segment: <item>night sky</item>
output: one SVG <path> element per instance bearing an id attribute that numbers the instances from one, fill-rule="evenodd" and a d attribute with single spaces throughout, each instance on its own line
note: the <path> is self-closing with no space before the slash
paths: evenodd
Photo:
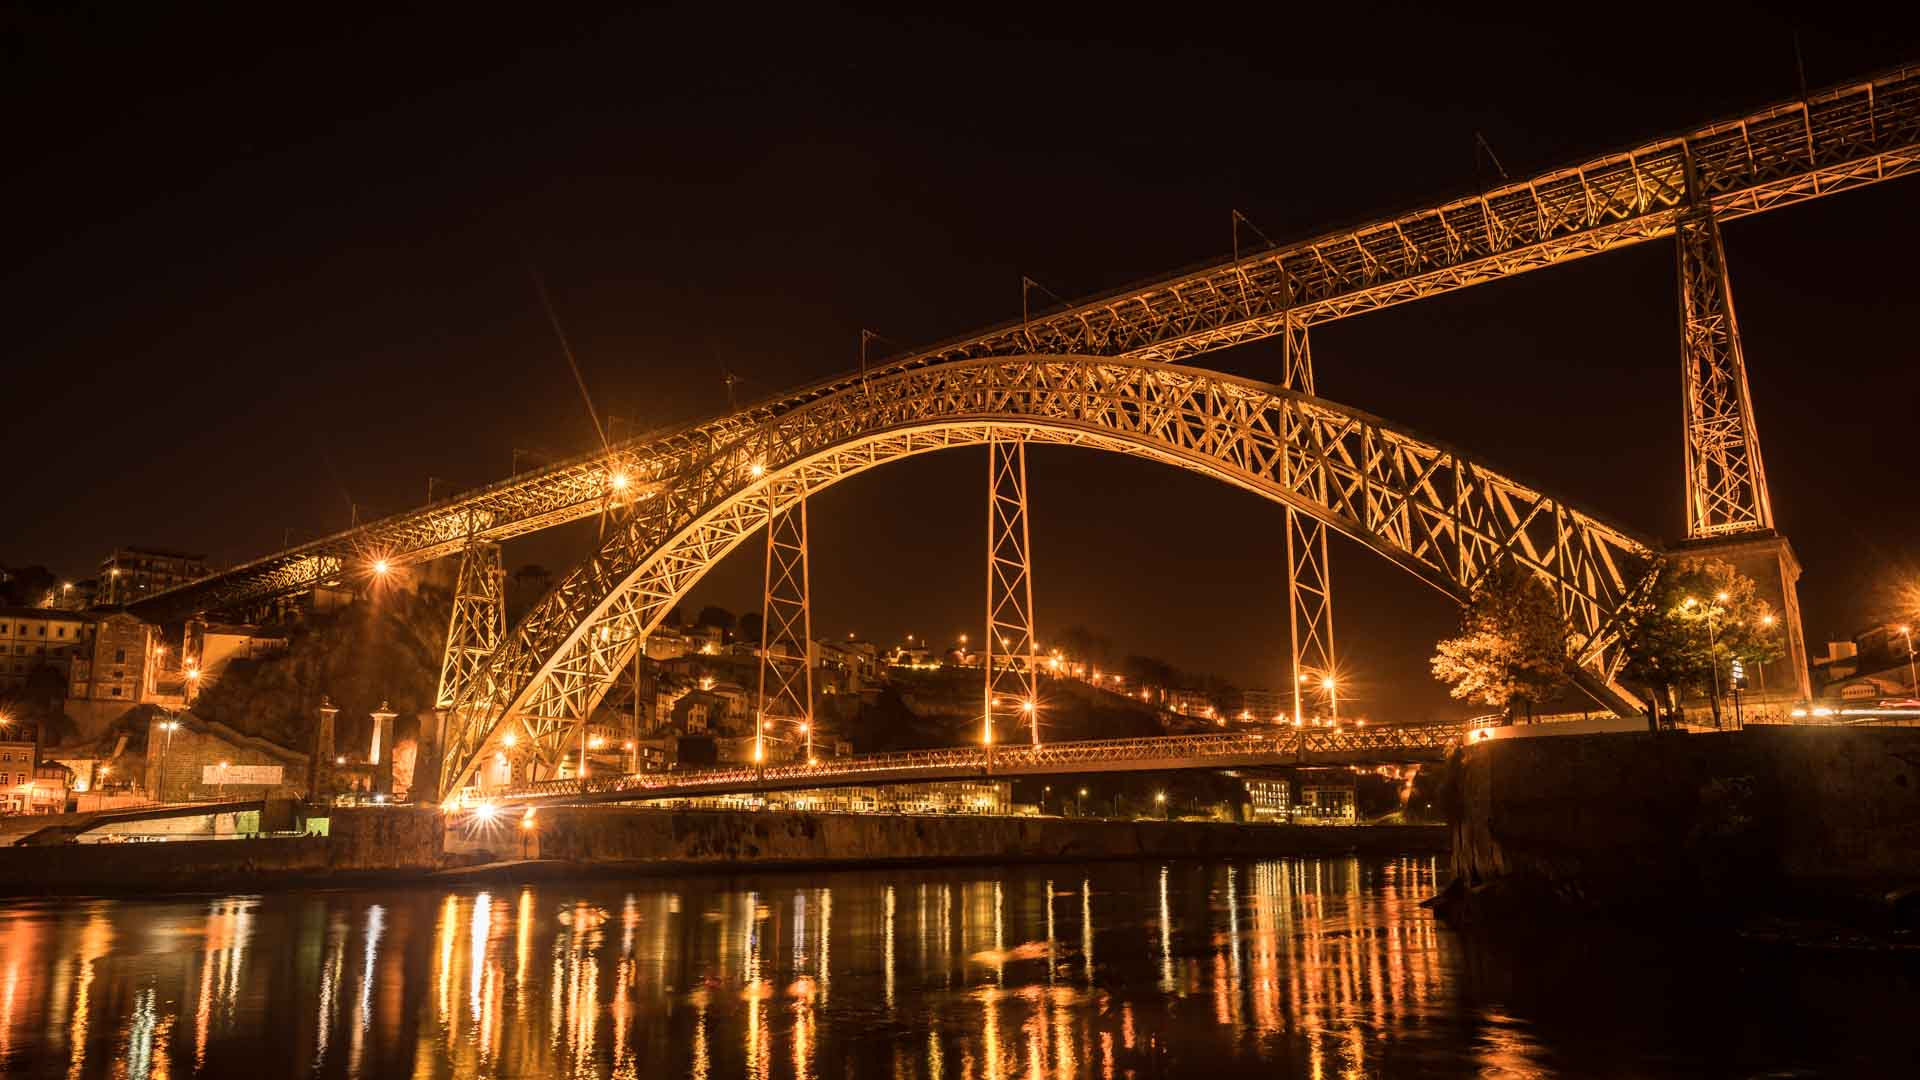
<path id="1" fill-rule="evenodd" d="M 10 450 L 0 560 L 84 577 L 117 544 L 181 547 L 235 562 L 367 516 L 420 504 L 431 474 L 453 489 L 504 478 L 517 448 L 556 456 L 587 451 L 596 440 L 532 283 L 544 277 L 599 408 L 630 432 L 723 410 L 723 369 L 740 375 L 743 401 L 855 366 L 863 326 L 905 349 L 1019 316 L 1021 274 L 1070 299 L 1226 254 L 1232 207 L 1282 242 L 1465 192 L 1494 178 L 1472 149 L 1479 131 L 1514 177 L 1796 94 L 1794 32 L 1815 88 L 1920 56 L 1920 15 L 1894 26 L 1826 5 L 1796 16 L 1669 9 L 1635 27 L 1597 9 L 1584 27 L 1342 4 L 1338 22 L 1240 16 L 1227 9 L 1107 6 L 1077 18 L 971 7 L 961 21 L 705 5 L 677 14 L 578 17 L 541 4 L 504 23 L 471 8 L 373 21 L 274 6 L 171 12 L 8 7 L 0 43 L 6 114 L 3 424 Z M 1650 535 L 1682 531 L 1678 325 L 1672 244 L 1657 243 L 1315 330 L 1319 392 L 1405 424 Z M 1725 235 L 1777 517 L 1807 566 L 1801 585 L 1810 642 L 1849 634 L 1881 607 L 1896 575 L 1920 576 L 1915 449 L 1920 178 L 1731 224 Z M 1282 684 L 1286 649 L 1281 508 L 1176 469 L 1089 452 L 1037 447 L 1030 455 L 1039 639 L 1080 622 L 1132 650 L 1252 685 Z M 980 631 L 983 585 L 985 450 L 906 461 L 835 487 L 811 504 L 816 632 L 878 639 Z M 1425 671 L 1433 640 L 1456 625 L 1445 598 L 1343 540 L 1334 551 L 1337 638 L 1363 711 L 1410 720 L 1450 706 Z M 751 543 L 698 587 L 692 602 L 757 609 L 761 553 Z M 565 569 L 591 536 L 574 528 L 515 543 L 507 560 Z M 1277 343 L 1205 357 L 1207 367 L 1277 379 Z"/>

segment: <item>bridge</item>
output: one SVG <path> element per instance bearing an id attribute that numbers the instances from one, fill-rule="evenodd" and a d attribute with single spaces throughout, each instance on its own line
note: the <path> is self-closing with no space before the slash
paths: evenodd
<path id="1" fill-rule="evenodd" d="M 1610 709 L 1636 709 L 1634 691 L 1621 685 L 1623 615 L 1645 591 L 1667 549 L 1443 443 L 1314 393 L 1310 327 L 1644 242 L 1673 238 L 1677 265 L 1688 552 L 1739 551 L 1787 626 L 1789 669 L 1804 684 L 1806 667 L 1791 551 L 1774 523 L 1720 231 L 1723 223 L 1920 172 L 1920 67 L 1908 66 L 1351 229 L 1242 253 L 1230 258 L 903 355 L 700 422 L 638 436 L 589 454 L 262 558 L 136 603 L 133 611 L 158 622 L 244 606 L 322 586 L 362 587 L 397 567 L 457 554 L 461 559 L 438 701 L 443 717 L 441 791 L 563 781 L 587 770 L 587 725 L 598 703 L 674 605 L 716 562 L 765 527 L 767 546 L 755 783 L 814 755 L 807 496 L 866 469 L 940 449 L 988 447 L 987 604 L 980 747 L 911 768 L 965 770 L 989 753 L 1046 752 L 1027 531 L 1026 445 L 1071 445 L 1148 458 L 1228 483 L 1284 506 L 1291 672 L 1296 687 L 1325 688 L 1315 710 L 1338 716 L 1328 529 L 1341 533 L 1461 603 L 1493 568 L 1518 564 L 1552 589 L 1572 629 L 1579 685 Z M 603 539 L 516 627 L 504 625 L 500 542 L 598 514 Z M 1217 349 L 1274 338 L 1282 345 L 1282 379 L 1270 385 L 1201 369 L 1190 362 Z M 1296 728 L 1309 695 L 1295 693 Z"/>
<path id="2" fill-rule="evenodd" d="M 1338 730 L 1284 725 L 1270 730 L 1122 739 L 1049 742 L 1038 745 L 978 746 L 847 756 L 758 767 L 746 766 L 663 773 L 630 773 L 601 778 L 548 780 L 498 793 L 494 805 L 588 804 L 984 778 L 1007 779 L 1032 776 L 1244 767 L 1436 762 L 1466 736 L 1466 723 L 1417 725 L 1347 726 Z"/>

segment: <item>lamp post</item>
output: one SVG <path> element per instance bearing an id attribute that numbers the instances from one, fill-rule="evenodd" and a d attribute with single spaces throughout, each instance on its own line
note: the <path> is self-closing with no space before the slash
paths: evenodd
<path id="1" fill-rule="evenodd" d="M 1162 811 L 1164 819 L 1170 820 L 1170 811 L 1167 807 L 1167 798 L 1164 791 L 1155 792 L 1154 800 L 1157 808 Z"/>
<path id="2" fill-rule="evenodd" d="M 1087 796 L 1088 792 L 1086 788 L 1082 787 L 1077 790 L 1076 797 L 1076 817 L 1084 816 L 1082 805 L 1082 801 Z"/>
<path id="3" fill-rule="evenodd" d="M 165 736 L 158 766 L 155 771 L 155 779 L 153 795 L 157 801 L 164 802 L 164 770 L 169 756 L 172 737 L 180 724 L 175 720 L 167 720 L 159 724 Z"/>
<path id="4" fill-rule="evenodd" d="M 1715 607 L 1702 604 L 1701 607 L 1705 615 L 1709 644 L 1709 661 L 1712 689 L 1711 705 L 1715 720 L 1715 726 L 1719 728 L 1719 704 L 1721 693 L 1718 677 L 1716 629 L 1714 622 Z M 1690 596 L 1683 599 L 1682 607 L 1691 609 L 1699 602 Z M 1721 592 L 1715 598 L 1724 602 L 1728 594 Z"/>
<path id="5" fill-rule="evenodd" d="M 1920 697 L 1920 678 L 1916 678 L 1916 668 L 1915 649 L 1912 637 L 1912 627 L 1907 624 L 1902 624 L 1897 629 L 1905 640 L 1908 654 L 1910 681 L 1909 685 L 1911 696 Z"/>

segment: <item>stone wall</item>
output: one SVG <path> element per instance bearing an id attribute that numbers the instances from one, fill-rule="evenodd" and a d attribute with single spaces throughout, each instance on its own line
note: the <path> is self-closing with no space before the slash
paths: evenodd
<path id="1" fill-rule="evenodd" d="M 578 806 L 539 812 L 526 854 L 571 863 L 770 864 L 906 862 L 920 860 L 988 861 L 1297 855 L 1445 851 L 1445 829 L 1418 826 L 1351 829 L 1312 826 L 1236 825 L 1199 822 L 1111 821 L 1046 818 L 672 811 Z M 518 828 L 505 830 L 497 855 L 508 858 L 520 854 Z"/>
<path id="2" fill-rule="evenodd" d="M 186 713 L 177 714 L 178 726 L 170 735 L 159 726 L 168 718 L 156 713 L 149 719 L 145 789 L 161 801 L 175 802 L 217 798 L 243 798 L 305 794 L 309 768 L 309 756 Z M 221 785 L 203 783 L 205 769 L 224 761 L 231 765 L 282 765 L 282 783 L 277 787 L 235 784 Z"/>
<path id="3" fill-rule="evenodd" d="M 1523 909 L 1545 899 L 1591 908 L 1647 910 L 1674 914 L 1766 908 L 1800 896 L 1868 896 L 1920 882 L 1920 729 L 1768 728 L 1716 734 L 1617 734 L 1490 741 L 1465 748 L 1450 762 L 1445 797 L 1452 836 L 1453 900 L 1475 899 L 1483 910 L 1512 899 Z"/>
<path id="4" fill-rule="evenodd" d="M 509 875 L 731 867 L 740 868 L 954 861 L 991 862 L 1198 857 L 1258 858 L 1280 856 L 1435 853 L 1445 851 L 1446 829 L 1430 826 L 1356 828 L 975 817 L 898 817 L 842 814 L 689 812 L 610 807 L 552 809 L 536 814 L 537 829 L 523 832 L 512 817 L 480 831 L 448 830 L 438 809 L 407 807 L 332 808 L 325 836 L 189 840 L 150 844 L 98 844 L 0 848 L 0 895 L 201 891 L 415 880 L 462 868 Z M 537 865 L 519 863 L 523 836 Z M 203 816 L 187 827 L 209 828 Z"/>

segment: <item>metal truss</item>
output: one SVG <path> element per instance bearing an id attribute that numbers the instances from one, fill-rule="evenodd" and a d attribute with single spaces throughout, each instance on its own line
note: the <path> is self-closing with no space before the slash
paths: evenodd
<path id="1" fill-rule="evenodd" d="M 1920 171 L 1920 67 L 1908 67 L 1424 209 L 1164 278 L 1053 312 L 1030 317 L 791 392 L 719 419 L 637 437 L 611 448 L 332 536 L 154 595 L 131 606 L 136 614 L 155 621 L 226 608 L 365 576 L 374 558 L 403 566 L 458 551 L 470 534 L 497 541 L 598 513 L 610 497 L 632 504 L 655 494 L 661 481 L 774 417 L 868 381 L 953 360 L 1046 353 L 1177 360 L 1281 333 L 1290 320 L 1312 324 L 1415 300 L 1675 233 L 1680 217 L 1707 209 L 1721 223 Z"/>
<path id="2" fill-rule="evenodd" d="M 987 618 L 984 660 L 984 696 L 983 745 L 990 747 L 1003 739 L 995 728 L 999 718 L 1011 718 L 1013 728 L 1027 726 L 1033 746 L 1039 746 L 1039 674 L 1033 612 L 1025 441 L 1013 434 L 990 436 L 987 535 Z"/>
<path id="3" fill-rule="evenodd" d="M 802 760 L 813 760 L 813 708 L 807 514 L 804 490 L 782 507 L 769 512 L 754 759 L 761 764 L 769 760 L 765 744 L 769 733 L 790 727 L 803 749 Z M 779 731 L 783 741 L 790 736 L 785 730 Z"/>
<path id="4" fill-rule="evenodd" d="M 775 414 L 686 464 L 616 528 L 593 556 L 569 572 L 512 632 L 459 707 L 467 725 L 449 739 L 444 791 L 456 790 L 504 732 L 521 731 L 540 744 L 543 763 L 557 758 L 548 743 L 590 713 L 632 648 L 709 568 L 767 521 L 771 509 L 872 467 L 931 450 L 1009 439 L 1080 446 L 1146 457 L 1193 470 L 1299 509 L 1463 602 L 1483 576 L 1506 561 L 1530 570 L 1553 588 L 1572 627 L 1583 687 L 1618 708 L 1631 707 L 1610 681 L 1621 663 L 1622 610 L 1649 584 L 1657 555 L 1653 545 L 1442 446 L 1354 409 L 1304 394 L 1198 369 L 1140 361 L 1075 357 L 1014 357 L 949 363 L 899 371 Z"/>
<path id="5" fill-rule="evenodd" d="M 1304 717 L 1304 695 L 1310 691 L 1323 691 L 1328 715 L 1337 717 L 1337 690 L 1328 541 L 1325 523 L 1289 505 L 1285 513 L 1290 655 L 1294 720 L 1297 726 Z M 1308 325 L 1301 319 L 1290 319 L 1282 326 L 1284 388 L 1315 396 Z M 1325 491 L 1316 492 L 1317 501 L 1325 502 Z"/>
<path id="6" fill-rule="evenodd" d="M 564 779 L 532 783 L 495 796 L 511 803 L 569 803 L 626 801 L 707 795 L 976 778 L 989 769 L 997 776 L 1009 776 L 1270 766 L 1408 763 L 1440 760 L 1465 738 L 1466 724 L 1450 723 L 1322 728 L 1285 726 L 1275 731 L 1058 742 L 1037 745 L 977 746 L 853 756 L 763 768 L 729 767 L 668 774 L 632 774 L 582 782 Z"/>
<path id="7" fill-rule="evenodd" d="M 504 573 L 501 550 L 498 544 L 479 542 L 470 544 L 461 554 L 443 656 L 443 666 L 436 699 L 436 709 L 445 710 L 454 707 L 463 689 L 473 683 L 505 636 Z"/>
<path id="8" fill-rule="evenodd" d="M 1678 280 L 1682 312 L 1683 399 L 1686 411 L 1684 438 L 1688 538 L 1695 539 L 1773 528 L 1772 512 L 1719 230 L 1711 212 L 1703 210 L 1679 218 L 1677 232 Z"/>

